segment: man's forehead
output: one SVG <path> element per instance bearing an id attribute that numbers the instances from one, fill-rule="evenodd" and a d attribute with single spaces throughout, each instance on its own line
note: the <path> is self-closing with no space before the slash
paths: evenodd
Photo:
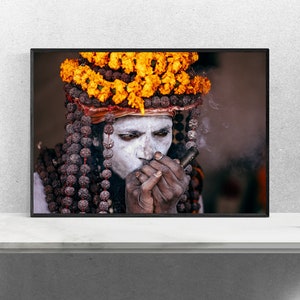
<path id="1" fill-rule="evenodd" d="M 132 116 L 124 117 L 117 119 L 114 125 L 115 129 L 128 130 L 138 130 L 144 128 L 150 128 L 153 130 L 158 130 L 167 127 L 171 127 L 172 125 L 172 118 L 168 116 L 162 115 L 158 116 Z"/>

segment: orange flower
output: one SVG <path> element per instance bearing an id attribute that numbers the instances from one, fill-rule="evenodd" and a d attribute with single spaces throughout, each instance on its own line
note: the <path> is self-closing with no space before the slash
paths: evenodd
<path id="1" fill-rule="evenodd" d="M 76 60 L 71 59 L 67 59 L 61 64 L 60 69 L 60 75 L 63 81 L 66 82 L 70 83 L 71 82 L 73 78 L 74 72 L 78 66 L 78 61 Z"/>
<path id="2" fill-rule="evenodd" d="M 122 68 L 124 71 L 124 72 L 128 74 L 135 71 L 135 66 L 134 62 L 135 52 L 126 52 L 122 57 Z"/>
<path id="3" fill-rule="evenodd" d="M 128 99 L 128 103 L 131 107 L 140 109 L 141 113 L 144 114 L 144 102 L 142 98 L 138 96 L 134 93 L 130 93 L 127 99 Z"/>
<path id="4" fill-rule="evenodd" d="M 118 79 L 113 82 L 105 80 L 101 74 L 95 72 L 87 65 L 79 65 L 78 60 L 72 60 L 66 59 L 61 65 L 60 75 L 63 81 L 68 83 L 73 82 L 78 85 L 87 92 L 90 97 L 96 97 L 100 102 L 104 102 L 111 96 L 115 104 L 119 104 L 127 98 L 129 105 L 134 108 L 138 108 L 144 113 L 144 101 L 142 97 L 148 98 L 155 94 L 158 90 L 162 95 L 172 94 L 170 93 L 181 94 L 185 93 L 192 94 L 200 93 L 207 94 L 211 87 L 211 83 L 206 77 L 196 76 L 192 78 L 185 72 L 192 63 L 198 60 L 198 56 L 197 52 L 80 52 L 81 56 L 88 60 L 89 62 L 101 67 L 109 66 L 113 70 L 122 69 L 125 73 L 130 74 L 136 72 L 134 80 L 128 84 Z"/>
<path id="5" fill-rule="evenodd" d="M 121 66 L 122 53 L 120 52 L 112 52 L 111 51 L 110 56 L 108 64 L 109 67 L 115 70 L 119 69 Z"/>
<path id="6" fill-rule="evenodd" d="M 128 94 L 125 89 L 126 85 L 123 81 L 116 79 L 113 84 L 113 87 L 115 91 L 115 96 L 114 94 L 113 98 L 112 98 L 115 104 L 118 104 L 124 101 L 126 98 Z"/>
<path id="7" fill-rule="evenodd" d="M 109 52 L 79 52 L 80 55 L 84 58 L 88 60 L 89 62 L 101 67 L 105 66 L 108 63 L 109 59 Z"/>

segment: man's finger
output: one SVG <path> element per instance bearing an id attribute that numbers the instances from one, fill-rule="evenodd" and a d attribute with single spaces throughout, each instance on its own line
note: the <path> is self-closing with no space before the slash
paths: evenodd
<path id="1" fill-rule="evenodd" d="M 182 180 L 183 178 L 184 173 L 182 167 L 178 164 L 176 160 L 174 160 L 167 156 L 159 152 L 154 153 L 154 157 L 155 161 L 169 168 L 175 175 L 179 180 Z"/>
<path id="2" fill-rule="evenodd" d="M 146 180 L 141 186 L 141 193 L 138 202 L 141 207 L 146 210 L 148 210 L 153 207 L 153 203 L 152 190 L 154 187 L 159 181 L 161 179 L 162 173 L 161 171 L 157 171 Z"/>

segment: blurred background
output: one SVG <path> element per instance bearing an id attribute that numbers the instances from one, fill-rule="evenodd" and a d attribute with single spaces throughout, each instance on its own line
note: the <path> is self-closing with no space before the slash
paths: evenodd
<path id="1" fill-rule="evenodd" d="M 212 82 L 212 90 L 204 99 L 198 134 L 198 143 L 200 154 L 197 159 L 205 174 L 203 193 L 204 212 L 212 215 L 263 214 L 268 211 L 267 179 L 268 171 L 268 98 L 267 90 L 268 80 L 268 56 L 266 50 L 207 50 L 199 52 L 199 60 L 193 67 L 197 73 L 206 74 Z M 32 131 L 33 155 L 34 161 L 38 155 L 37 146 L 39 142 L 50 148 L 64 139 L 64 125 L 65 125 L 63 84 L 59 76 L 60 64 L 67 58 L 78 58 L 78 52 L 66 50 L 35 50 L 32 54 L 32 117 L 33 124 Z"/>

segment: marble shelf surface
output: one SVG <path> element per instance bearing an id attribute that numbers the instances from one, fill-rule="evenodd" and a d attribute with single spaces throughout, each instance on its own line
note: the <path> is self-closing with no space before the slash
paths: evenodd
<path id="1" fill-rule="evenodd" d="M 71 251 L 78 252 L 84 251 L 93 252 L 192 252 L 216 253 L 233 252 L 281 252 L 300 253 L 300 213 L 270 213 L 269 217 L 258 218 L 254 217 L 238 218 L 219 217 L 207 218 L 124 218 L 89 218 L 31 217 L 27 214 L 17 213 L 0 213 L 0 252 L 56 252 Z"/>

